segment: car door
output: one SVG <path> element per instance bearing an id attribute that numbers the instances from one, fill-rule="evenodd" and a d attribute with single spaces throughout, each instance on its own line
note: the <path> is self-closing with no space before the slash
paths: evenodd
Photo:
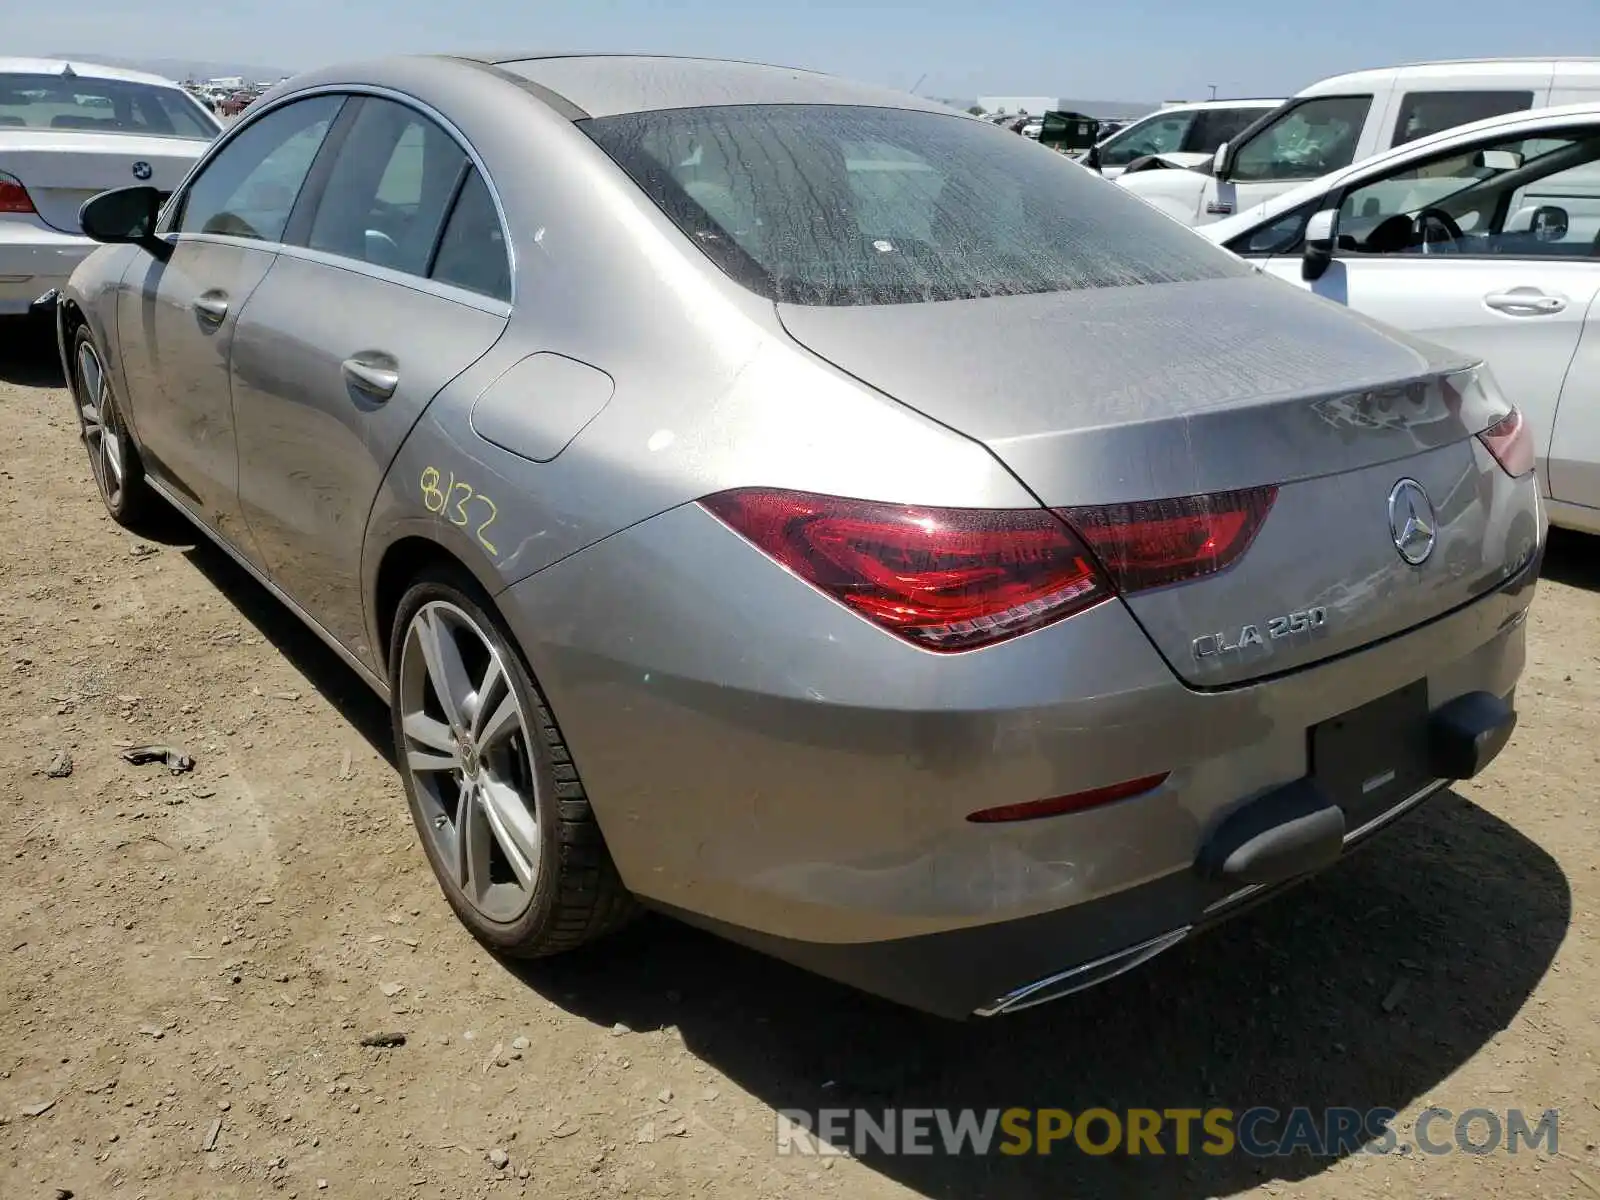
<path id="1" fill-rule="evenodd" d="M 423 409 L 444 385 L 486 353 L 506 327 L 511 296 L 507 246 L 488 186 L 463 146 L 434 119 L 396 99 L 359 97 L 343 138 L 329 146 L 313 172 L 314 203 L 297 212 L 285 246 L 254 294 L 234 339 L 231 372 L 240 445 L 240 503 L 272 579 L 328 632 L 369 665 L 375 660 L 366 642 L 359 567 L 366 521 L 386 470 Z M 459 269 L 463 238 L 489 244 L 475 271 Z"/>
<path id="2" fill-rule="evenodd" d="M 1297 211 L 1338 206 L 1338 250 L 1327 272 L 1308 285 L 1302 278 L 1300 254 L 1277 254 L 1264 263 L 1269 272 L 1387 323 L 1487 361 L 1504 391 L 1528 416 L 1537 443 L 1541 470 L 1546 470 L 1564 386 L 1600 284 L 1600 125 L 1590 125 L 1465 143 L 1357 180 L 1325 200 Z"/>
<path id="3" fill-rule="evenodd" d="M 1581 527 L 1600 530 L 1600 298 L 1590 304 L 1578 352 L 1567 375 L 1559 402 L 1548 457 L 1549 492 L 1554 500 L 1588 510 L 1586 519 L 1577 522 Z"/>
<path id="4" fill-rule="evenodd" d="M 320 95 L 273 109 L 239 130 L 209 159 L 164 214 L 162 232 L 171 252 L 163 258 L 146 254 L 131 268 L 119 297 L 118 327 L 133 423 L 148 468 L 182 497 L 197 516 L 254 561 L 257 557 L 239 517 L 237 486 L 238 463 L 228 365 L 239 316 L 270 267 L 297 196 L 342 102 L 336 97 Z"/>
<path id="5" fill-rule="evenodd" d="M 1314 96 L 1290 102 L 1266 124 L 1254 130 L 1231 151 L 1226 176 L 1215 180 L 1198 219 L 1202 222 L 1241 212 L 1303 184 L 1348 166 L 1367 148 L 1369 117 L 1374 107 L 1374 94 Z"/>

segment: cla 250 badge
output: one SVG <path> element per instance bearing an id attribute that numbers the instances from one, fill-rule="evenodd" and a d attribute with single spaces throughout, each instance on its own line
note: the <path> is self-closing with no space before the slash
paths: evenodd
<path id="1" fill-rule="evenodd" d="M 1197 660 L 1238 652 L 1287 637 L 1311 632 L 1325 627 L 1328 621 L 1328 610 L 1324 607 L 1316 607 L 1271 618 L 1266 623 L 1265 636 L 1259 626 L 1254 624 L 1244 625 L 1237 636 L 1231 639 L 1229 634 L 1220 632 L 1195 639 L 1192 645 L 1193 655 Z"/>

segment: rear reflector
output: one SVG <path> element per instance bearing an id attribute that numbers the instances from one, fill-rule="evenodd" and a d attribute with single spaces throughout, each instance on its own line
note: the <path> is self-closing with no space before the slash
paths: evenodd
<path id="1" fill-rule="evenodd" d="M 981 810 L 968 816 L 967 821 L 975 823 L 1000 823 L 1030 820 L 1082 811 L 1146 793 L 1160 786 L 1169 777 L 1167 772 L 1079 793 Z"/>
<path id="2" fill-rule="evenodd" d="M 1196 579 L 1223 571 L 1243 555 L 1261 528 L 1277 496 L 1276 487 L 1262 487 L 1243 490 L 1136 503 L 1063 510 L 1058 514 L 1072 525 L 1098 557 L 1120 592 L 1129 593 Z"/>
<path id="3" fill-rule="evenodd" d="M 1510 413 L 1488 429 L 1478 434 L 1478 438 L 1509 476 L 1518 478 L 1534 471 L 1536 454 L 1531 431 L 1525 418 L 1518 408 L 1513 407 Z"/>
<path id="4" fill-rule="evenodd" d="M 36 211 L 29 195 L 22 183 L 16 177 L 0 171 L 0 213 L 10 213 L 31 214 Z"/>
<path id="5" fill-rule="evenodd" d="M 970 510 L 898 505 L 771 489 L 740 489 L 700 501 L 711 513 L 794 573 L 869 620 L 926 649 L 944 652 L 966 650 L 1006 640 L 1082 611 L 1111 597 L 1112 590 L 1080 540 L 1047 510 Z"/>

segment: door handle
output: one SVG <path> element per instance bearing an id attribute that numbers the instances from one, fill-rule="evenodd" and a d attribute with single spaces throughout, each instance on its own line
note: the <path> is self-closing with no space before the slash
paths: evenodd
<path id="1" fill-rule="evenodd" d="M 392 397 L 398 386 L 400 378 L 397 369 L 365 360 L 361 357 L 351 357 L 342 362 L 342 371 L 345 377 L 354 388 L 375 399 L 386 400 Z"/>
<path id="2" fill-rule="evenodd" d="M 229 310 L 228 298 L 224 292 L 213 290 L 202 294 L 193 301 L 193 308 L 199 318 L 209 324 L 218 325 L 226 318 Z"/>
<path id="3" fill-rule="evenodd" d="M 1506 292 L 1492 293 L 1484 297 L 1484 304 L 1492 309 L 1514 315 L 1551 315 L 1559 313 L 1565 309 L 1567 302 L 1564 298 L 1546 294 L 1535 288 L 1517 288 Z"/>

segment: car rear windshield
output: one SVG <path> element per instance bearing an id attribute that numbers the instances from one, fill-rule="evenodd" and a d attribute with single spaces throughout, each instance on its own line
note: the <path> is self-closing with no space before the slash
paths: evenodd
<path id="1" fill-rule="evenodd" d="M 751 289 L 782 303 L 839 306 L 950 300 L 1209 279 L 1247 273 L 1249 267 L 1115 186 L 1028 139 L 965 116 L 897 109 L 816 105 L 745 105 L 646 112 L 586 120 L 583 129 L 722 269 Z"/>
<path id="2" fill-rule="evenodd" d="M 120 80 L 46 74 L 0 74 L 0 127 L 26 127 L 167 136 L 211 140 L 219 130 L 199 106 L 180 89 Z"/>

